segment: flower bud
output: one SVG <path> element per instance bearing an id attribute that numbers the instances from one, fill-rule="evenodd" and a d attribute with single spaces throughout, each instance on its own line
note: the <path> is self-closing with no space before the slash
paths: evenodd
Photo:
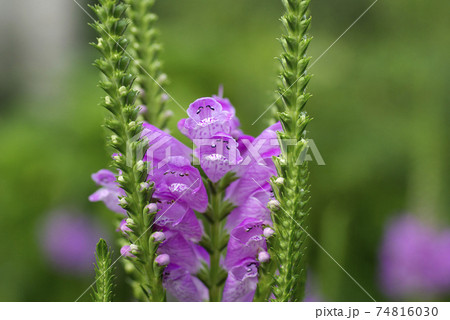
<path id="1" fill-rule="evenodd" d="M 137 245 L 133 244 L 132 243 L 129 247 L 130 251 L 132 254 L 136 254 L 137 253 L 139 248 L 138 247 Z"/>
<path id="2" fill-rule="evenodd" d="M 275 184 L 279 185 L 283 185 L 284 183 L 284 179 L 283 177 L 278 177 L 275 181 L 274 180 Z"/>
<path id="3" fill-rule="evenodd" d="M 119 200 L 119 204 L 122 205 L 126 205 L 127 203 L 126 198 L 125 197 L 121 197 Z"/>
<path id="4" fill-rule="evenodd" d="M 166 238 L 166 237 L 164 233 L 162 232 L 154 232 L 151 236 L 152 239 L 156 242 L 161 242 L 167 239 Z"/>
<path id="5" fill-rule="evenodd" d="M 131 218 L 127 218 L 126 220 L 126 224 L 129 226 L 131 226 L 135 225 L 135 223 L 133 219 Z"/>
<path id="6" fill-rule="evenodd" d="M 264 251 L 262 251 L 258 253 L 258 261 L 260 261 L 262 263 L 268 262 L 270 260 L 270 256 L 268 252 Z"/>
<path id="7" fill-rule="evenodd" d="M 136 169 L 141 172 L 144 170 L 144 162 L 141 160 L 139 160 L 136 164 Z"/>
<path id="8" fill-rule="evenodd" d="M 131 252 L 131 246 L 123 246 L 120 250 L 120 252 L 122 256 L 131 257 L 135 257 Z"/>
<path id="9" fill-rule="evenodd" d="M 112 135 L 111 138 L 111 140 L 113 144 L 117 144 L 118 142 L 118 138 L 120 138 L 116 135 Z"/>
<path id="10" fill-rule="evenodd" d="M 149 203 L 151 204 L 147 205 L 147 207 L 149 211 L 149 213 L 153 213 L 157 212 L 157 208 L 158 209 L 156 204 L 154 203 Z"/>
<path id="11" fill-rule="evenodd" d="M 278 200 L 273 199 L 268 202 L 267 207 L 272 211 L 276 211 L 280 209 L 280 204 Z"/>
<path id="12" fill-rule="evenodd" d="M 140 183 L 141 191 L 148 188 L 149 187 L 149 183 L 145 182 L 143 182 L 141 184 Z"/>
<path id="13" fill-rule="evenodd" d="M 127 90 L 125 86 L 121 86 L 119 89 L 119 93 L 122 97 L 123 96 L 127 94 Z"/>
<path id="14" fill-rule="evenodd" d="M 124 182 L 124 177 L 121 175 L 116 179 L 120 182 Z"/>
<path id="15" fill-rule="evenodd" d="M 271 237 L 274 233 L 274 230 L 271 228 L 265 228 L 263 232 L 264 237 L 267 238 Z"/>
<path id="16" fill-rule="evenodd" d="M 156 263 L 161 266 L 165 266 L 169 264 L 170 262 L 170 256 L 167 254 L 160 254 L 162 255 L 158 255 L 155 260 Z"/>

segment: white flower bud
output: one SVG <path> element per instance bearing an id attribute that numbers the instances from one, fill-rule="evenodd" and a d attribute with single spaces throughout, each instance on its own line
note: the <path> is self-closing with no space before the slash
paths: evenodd
<path id="1" fill-rule="evenodd" d="M 144 162 L 141 160 L 139 160 L 136 164 L 136 169 L 141 172 L 143 171 L 144 167 Z"/>
<path id="2" fill-rule="evenodd" d="M 166 238 L 166 237 L 164 233 L 162 232 L 154 232 L 151 236 L 152 239 L 157 242 L 161 242 L 167 239 Z"/>
<path id="3" fill-rule="evenodd" d="M 268 252 L 264 251 L 262 251 L 258 253 L 258 261 L 260 261 L 262 263 L 268 262 L 270 260 L 270 256 Z"/>
<path id="4" fill-rule="evenodd" d="M 267 206 L 271 211 L 275 211 L 280 209 L 280 204 L 278 200 L 273 199 L 268 202 Z"/>
<path id="5" fill-rule="evenodd" d="M 126 199 L 124 198 L 126 197 L 121 197 L 119 200 L 119 204 L 122 205 L 126 205 L 127 203 Z"/>
<path id="6" fill-rule="evenodd" d="M 153 213 L 157 212 L 157 208 L 158 209 L 156 204 L 154 203 L 149 203 L 151 204 L 147 205 L 147 209 L 149 210 L 149 213 Z"/>
<path id="7" fill-rule="evenodd" d="M 139 249 L 137 245 L 133 244 L 131 244 L 130 247 L 130 253 L 135 254 L 137 253 Z"/>
<path id="8" fill-rule="evenodd" d="M 121 175 L 116 179 L 120 182 L 124 182 L 124 177 Z"/>
<path id="9" fill-rule="evenodd" d="M 104 99 L 105 99 L 105 103 L 106 105 L 110 105 L 112 102 L 111 97 L 107 95 Z"/>
<path id="10" fill-rule="evenodd" d="M 140 183 L 141 191 L 148 188 L 149 187 L 149 183 L 145 182 L 143 182 L 141 184 Z"/>
<path id="11" fill-rule="evenodd" d="M 263 232 L 264 237 L 267 238 L 271 237 L 274 233 L 275 231 L 271 228 L 265 228 Z"/>
<path id="12" fill-rule="evenodd" d="M 131 226 L 135 225 L 135 223 L 133 219 L 131 218 L 127 218 L 126 220 L 126 224 L 127 226 Z"/>
<path id="13" fill-rule="evenodd" d="M 120 138 L 116 135 L 112 135 L 111 138 L 112 143 L 117 144 L 118 142 L 118 138 Z"/>
<path id="14" fill-rule="evenodd" d="M 127 88 L 125 86 L 121 86 L 119 89 L 119 93 L 122 97 L 123 96 L 127 94 Z"/>
<path id="15" fill-rule="evenodd" d="M 283 185 L 284 183 L 284 179 L 283 177 L 278 177 L 275 181 L 274 180 L 275 184 L 279 185 Z"/>

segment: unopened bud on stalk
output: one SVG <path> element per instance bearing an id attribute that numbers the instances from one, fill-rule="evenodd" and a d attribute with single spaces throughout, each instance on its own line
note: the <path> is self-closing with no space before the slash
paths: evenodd
<path id="1" fill-rule="evenodd" d="M 127 90 L 125 86 L 121 86 L 119 89 L 119 93 L 122 97 L 123 96 L 127 94 Z"/>
<path id="2" fill-rule="evenodd" d="M 136 164 L 136 169 L 141 172 L 144 170 L 144 162 L 141 160 L 139 160 Z"/>
<path id="3" fill-rule="evenodd" d="M 268 202 L 267 206 L 271 211 L 275 211 L 280 209 L 280 204 L 278 200 L 273 199 Z"/>
<path id="4" fill-rule="evenodd" d="M 127 203 L 126 198 L 125 197 L 121 197 L 119 200 L 119 204 L 122 205 L 126 205 Z"/>
<path id="5" fill-rule="evenodd" d="M 154 232 L 151 236 L 152 239 L 156 242 L 164 242 L 162 241 L 166 240 L 166 238 L 165 234 L 162 232 Z"/>
<path id="6" fill-rule="evenodd" d="M 268 262 L 270 260 L 270 256 L 268 252 L 264 251 L 260 251 L 262 252 L 259 252 L 258 257 L 258 261 L 260 261 L 262 263 Z"/>
<path id="7" fill-rule="evenodd" d="M 271 237 L 274 233 L 274 230 L 271 228 L 265 228 L 263 232 L 264 237 L 267 238 Z"/>
<path id="8" fill-rule="evenodd" d="M 131 244 L 129 248 L 130 248 L 130 253 L 135 254 L 137 253 L 139 249 L 137 245 L 133 244 Z"/>
<path id="9" fill-rule="evenodd" d="M 161 254 L 155 258 L 155 262 L 159 265 L 161 266 L 165 266 L 169 264 L 170 262 L 170 256 L 167 254 Z"/>
<path id="10" fill-rule="evenodd" d="M 127 218 L 126 221 L 127 226 L 131 226 L 135 225 L 135 223 L 133 219 L 131 218 Z"/>
<path id="11" fill-rule="evenodd" d="M 279 185 L 283 185 L 284 181 L 284 178 L 283 177 L 279 177 L 275 180 L 275 184 Z"/>
<path id="12" fill-rule="evenodd" d="M 140 184 L 141 190 L 147 189 L 149 187 L 149 183 L 145 182 L 143 182 Z"/>
<path id="13" fill-rule="evenodd" d="M 149 211 L 149 213 L 155 213 L 157 210 L 158 209 L 156 204 L 154 203 L 149 203 L 151 204 L 147 205 L 147 207 Z"/>
<path id="14" fill-rule="evenodd" d="M 117 180 L 120 182 L 124 182 L 124 178 L 121 174 L 120 176 L 118 176 Z"/>

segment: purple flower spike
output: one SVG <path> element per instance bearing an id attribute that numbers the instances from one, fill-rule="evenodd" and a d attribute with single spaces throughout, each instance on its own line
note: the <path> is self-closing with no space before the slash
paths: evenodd
<path id="1" fill-rule="evenodd" d="M 230 133 L 231 129 L 230 124 L 230 116 L 228 112 L 222 111 L 222 105 L 212 98 L 200 98 L 190 105 L 187 111 L 189 118 L 184 123 L 184 128 L 181 132 L 187 132 L 188 137 L 192 139 L 207 139 L 220 132 Z"/>
<path id="2" fill-rule="evenodd" d="M 241 163 L 242 159 L 238 150 L 236 141 L 228 134 L 218 134 L 208 139 L 201 139 L 201 144 L 195 143 L 200 147 L 195 150 L 196 156 L 200 159 L 200 163 L 202 168 L 208 177 L 213 182 L 217 182 L 228 172 Z"/>
<path id="3" fill-rule="evenodd" d="M 187 159 L 182 157 L 171 157 L 163 167 L 155 171 L 153 175 L 149 175 L 148 179 L 154 181 L 156 186 L 155 195 L 156 198 L 175 199 L 179 201 L 182 201 L 188 205 L 193 209 L 200 212 L 204 212 L 206 210 L 208 203 L 208 198 L 207 193 L 198 169 L 192 167 Z"/>
<path id="4" fill-rule="evenodd" d="M 108 209 L 121 214 L 126 214 L 126 210 L 123 209 L 119 204 L 119 196 L 125 196 L 125 192 L 121 189 L 116 181 L 116 176 L 110 170 L 103 169 L 98 172 L 92 175 L 92 178 L 98 185 L 103 186 L 93 194 L 89 196 L 89 201 L 93 202 L 102 201 L 104 202 Z"/>
<path id="5" fill-rule="evenodd" d="M 404 298 L 419 297 L 428 299 L 435 296 L 450 292 L 450 245 L 449 236 L 450 230 L 440 231 L 425 223 L 412 215 L 405 215 L 396 219 L 388 226 L 380 254 L 380 281 L 386 294 L 395 298 Z"/>
<path id="6" fill-rule="evenodd" d="M 225 283 L 223 294 L 223 302 L 251 302 L 253 298 L 256 288 L 258 280 L 258 268 L 259 264 L 256 260 L 248 259 L 240 264 L 234 267 L 229 271 L 227 279 Z"/>
<path id="7" fill-rule="evenodd" d="M 95 256 L 93 250 L 100 237 L 105 237 L 104 231 L 95 219 L 91 217 L 75 211 L 70 211 L 60 210 L 52 213 L 46 217 L 42 224 L 38 224 L 37 234 L 37 238 L 40 242 L 41 247 L 44 255 L 56 271 L 78 275 L 89 274 L 92 270 L 92 265 L 95 261 Z"/>
<path id="8" fill-rule="evenodd" d="M 198 302 L 207 301 L 209 297 L 208 289 L 206 287 L 199 279 L 191 275 L 190 272 L 174 264 L 169 264 L 164 271 L 163 276 L 163 283 L 169 294 L 170 294 L 178 300 L 185 302 Z"/>
<path id="9" fill-rule="evenodd" d="M 257 256 L 258 252 L 267 250 L 266 241 L 263 235 L 263 227 L 260 222 L 252 219 L 248 219 L 243 222 L 231 232 L 227 250 L 227 254 L 224 263 L 227 270 L 230 270 L 244 260 L 248 258 L 255 259 Z"/>
<path id="10" fill-rule="evenodd" d="M 165 266 L 169 264 L 170 262 L 170 256 L 166 254 L 160 254 L 162 255 L 158 255 L 155 259 L 155 261 L 158 265 L 162 266 Z"/>

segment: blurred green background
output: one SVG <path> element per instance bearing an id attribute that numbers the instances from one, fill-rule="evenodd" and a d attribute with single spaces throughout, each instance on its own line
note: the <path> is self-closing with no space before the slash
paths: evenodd
<path id="1" fill-rule="evenodd" d="M 321 166 L 311 162 L 312 199 L 311 234 L 376 300 L 386 300 L 379 288 L 377 277 L 377 252 L 385 223 L 395 214 L 408 211 L 443 225 L 449 224 L 449 129 L 450 45 L 448 36 L 450 3 L 442 1 L 400 0 L 380 0 L 310 69 L 314 76 L 309 87 L 313 97 L 307 107 L 315 119 L 308 129 L 326 164 Z M 12 1 L 0 0 L 0 69 L 0 223 L 0 301 L 74 301 L 91 283 L 93 275 L 70 275 L 55 268 L 46 259 L 39 244 L 42 233 L 41 222 L 55 209 L 75 209 L 103 223 L 112 239 L 113 228 L 109 223 L 109 212 L 100 204 L 89 203 L 87 198 L 96 188 L 89 175 L 106 166 L 109 160 L 104 143 L 105 132 L 101 125 L 106 112 L 98 106 L 102 92 L 97 88 L 98 72 L 91 64 L 98 54 L 87 44 L 96 37 L 87 25 L 90 19 L 72 0 Z M 275 76 L 278 68 L 275 58 L 279 53 L 281 2 L 273 0 L 167 0 L 157 2 L 155 10 L 160 17 L 161 41 L 164 47 L 163 58 L 170 83 L 167 91 L 184 107 L 197 98 L 215 94 L 220 83 L 236 108 L 245 132 L 256 136 L 267 124 L 269 113 L 253 125 L 254 120 L 274 101 Z M 312 0 L 313 25 L 311 31 L 314 38 L 309 52 L 315 60 L 372 4 L 373 0 Z M 369 301 L 368 297 L 319 247 L 310 243 L 311 267 L 317 289 L 325 301 Z M 168 107 L 176 113 L 171 124 L 174 134 L 176 121 L 184 115 L 172 100 Z M 121 279 L 117 299 L 126 299 L 128 290 Z M 80 5 L 87 9 L 87 1 L 80 1 Z"/>

